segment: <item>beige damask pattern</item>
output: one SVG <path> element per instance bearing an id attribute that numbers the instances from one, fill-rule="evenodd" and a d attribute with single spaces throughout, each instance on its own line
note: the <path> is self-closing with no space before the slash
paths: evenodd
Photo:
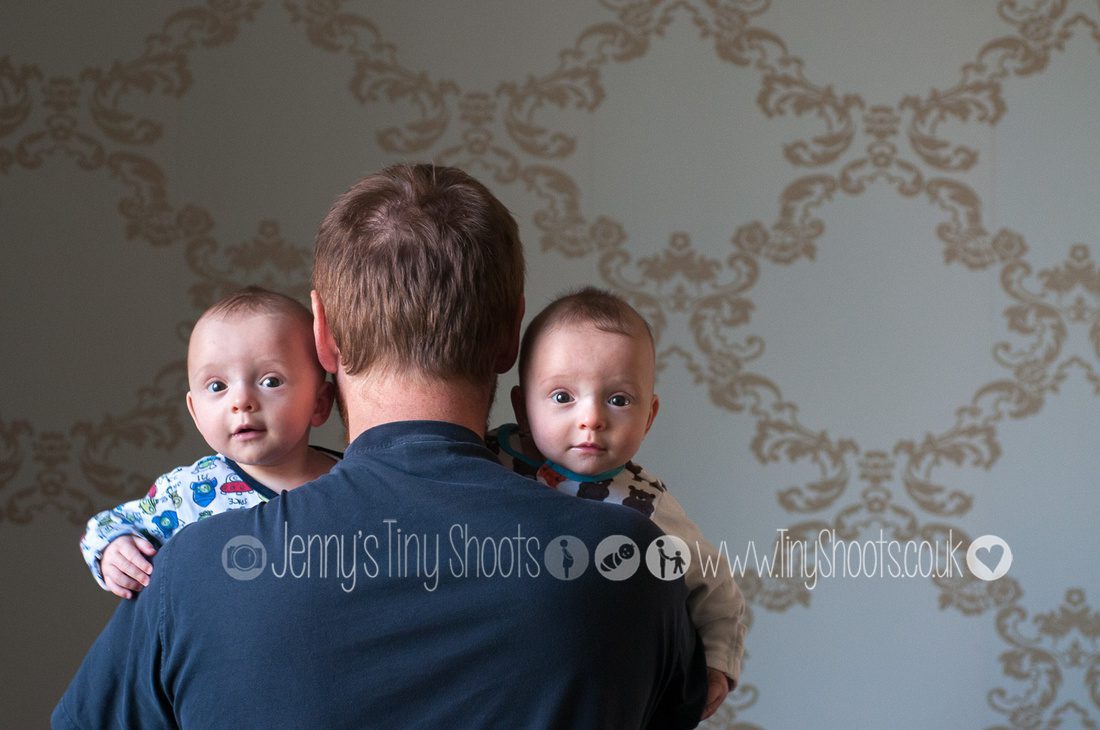
<path id="1" fill-rule="evenodd" d="M 211 236 L 216 225 L 207 209 L 188 204 L 171 203 L 165 171 L 141 151 L 162 138 L 162 124 L 129 109 L 136 94 L 184 96 L 192 83 L 188 62 L 191 53 L 231 43 L 263 3 L 252 1 L 237 3 L 215 2 L 173 13 L 158 32 L 148 36 L 142 55 L 106 69 L 89 67 L 73 77 L 48 76 L 39 66 L 15 66 L 9 57 L 0 60 L 0 171 L 7 174 L 39 168 L 47 157 L 67 155 L 83 170 L 104 173 L 120 184 L 122 196 L 118 204 L 128 239 L 159 247 L 183 247 L 185 263 L 198 280 L 190 289 L 197 312 L 224 294 L 249 282 L 269 286 L 304 298 L 308 296 L 309 252 L 281 240 L 276 223 L 261 221 L 256 239 L 236 246 L 223 246 Z M 86 520 L 94 503 L 77 485 L 89 484 L 112 498 L 127 497 L 147 489 L 149 476 L 128 470 L 118 452 L 125 447 L 168 449 L 179 442 L 184 425 L 179 417 L 178 400 L 187 380 L 183 361 L 167 364 L 150 385 L 138 390 L 129 409 L 104 416 L 99 422 L 79 421 L 66 432 L 39 432 L 28 420 L 0 421 L 0 519 L 24 524 L 45 508 L 59 509 L 76 525 Z M 192 323 L 182 322 L 178 329 L 185 334 Z"/>
<path id="2" fill-rule="evenodd" d="M 1091 610 L 1086 601 L 1084 591 L 1078 588 L 1069 588 L 1063 603 L 1055 611 L 1030 616 L 1026 610 L 1016 605 L 1007 606 L 997 613 L 997 631 L 1011 647 L 1000 656 L 1005 675 L 1014 684 L 1012 691 L 1001 687 L 988 692 L 989 703 L 995 710 L 1007 716 L 1010 724 L 1002 727 L 1096 727 L 1091 710 L 1072 701 L 1059 702 L 1057 695 L 1068 674 L 1085 683 L 1093 705 L 1100 705 L 1100 613 Z"/>
<path id="3" fill-rule="evenodd" d="M 837 94 L 833 80 L 819 79 L 768 24 L 769 0 L 603 0 L 606 19 L 585 29 L 560 52 L 553 68 L 522 80 L 504 79 L 492 89 L 469 89 L 407 65 L 370 11 L 339 0 L 286 1 L 286 19 L 350 72 L 349 91 L 363 105 L 390 105 L 407 113 L 403 122 L 374 131 L 378 146 L 397 157 L 421 157 L 476 170 L 494 186 L 517 186 L 539 206 L 532 219 L 542 250 L 591 259 L 605 284 L 629 299 L 655 325 L 661 369 L 684 368 L 717 406 L 756 424 L 748 449 L 761 464 L 806 463 L 818 471 L 814 480 L 778 489 L 776 499 L 791 518 L 790 535 L 810 538 L 824 528 L 851 539 L 879 526 L 899 540 L 967 535 L 959 522 L 982 497 L 939 476 L 945 468 L 988 469 L 1000 458 L 999 424 L 1035 415 L 1072 371 L 1079 370 L 1100 395 L 1100 275 L 1085 244 L 1068 245 L 1064 261 L 1032 261 L 1024 238 L 1012 230 L 987 231 L 978 194 L 958 176 L 981 164 L 979 150 L 950 138 L 952 130 L 975 125 L 994 126 L 1009 112 L 1003 91 L 1014 78 L 1041 74 L 1074 36 L 1089 36 L 1100 46 L 1100 8 L 1084 2 L 1002 0 L 994 6 L 1005 33 L 988 41 L 945 86 L 886 105 L 871 105 L 858 93 Z M 841 197 L 858 197 L 874 186 L 935 210 L 940 218 L 928 241 L 938 240 L 946 265 L 962 265 L 975 277 L 996 277 L 1008 300 L 1004 340 L 990 343 L 992 357 L 1005 373 L 992 382 L 974 384 L 973 394 L 933 434 L 895 434 L 893 444 L 864 444 L 803 421 L 779 383 L 753 369 L 766 344 L 752 329 L 754 286 L 793 264 L 812 266 L 818 247 L 830 245 L 819 212 Z M 700 251 L 685 232 L 670 232 L 666 248 L 655 256 L 636 257 L 627 224 L 584 209 L 582 190 L 562 166 L 577 150 L 577 138 L 549 122 L 550 113 L 598 114 L 607 93 L 602 78 L 605 68 L 643 58 L 673 23 L 689 23 L 732 72 L 758 77 L 757 107 L 767 118 L 796 117 L 808 131 L 775 151 L 794 177 L 780 193 L 774 221 L 732 221 L 727 252 Z M 49 155 L 68 154 L 80 168 L 105 173 L 122 185 L 118 209 L 130 240 L 179 249 L 194 280 L 191 290 L 195 310 L 242 283 L 261 283 L 304 296 L 308 286 L 308 251 L 282 239 L 275 221 L 260 221 L 255 239 L 230 246 L 217 241 L 213 216 L 197 205 L 172 202 L 166 172 L 141 151 L 160 137 L 163 125 L 132 110 L 136 94 L 183 96 L 190 86 L 189 58 L 204 49 L 231 43 L 264 3 L 212 1 L 171 15 L 136 59 L 62 78 L 0 58 L 0 172 L 29 174 Z M 179 362 L 167 365 L 127 410 L 95 422 L 77 422 L 67 433 L 41 432 L 19 414 L 0 414 L 0 521 L 25 522 L 46 508 L 61 510 L 75 522 L 89 514 L 91 500 L 72 484 L 90 484 L 107 495 L 134 494 L 141 479 L 112 458 L 121 445 L 170 448 L 183 428 L 168 404 L 184 374 Z M 1020 694 L 1001 688 L 988 692 L 988 705 L 1016 728 L 1075 721 L 1094 727 L 1100 710 L 1100 661 L 1097 657 L 1098 620 L 1079 589 L 1070 589 L 1061 608 L 1032 618 L 1038 633 L 1025 631 L 1024 588 L 1010 577 L 991 583 L 957 577 L 933 580 L 941 608 L 991 618 L 1008 648 L 1001 658 L 1006 679 L 1026 685 Z M 778 613 L 812 601 L 803 584 L 748 574 L 742 584 L 751 606 Z M 711 727 L 754 728 L 739 719 L 757 703 L 749 663 L 744 683 L 711 722 Z M 1057 700 L 1070 672 L 1083 667 L 1092 707 Z M 1062 353 L 1072 329 L 1086 330 L 1096 359 Z M 667 344 L 670 331 L 691 332 L 689 343 Z"/>

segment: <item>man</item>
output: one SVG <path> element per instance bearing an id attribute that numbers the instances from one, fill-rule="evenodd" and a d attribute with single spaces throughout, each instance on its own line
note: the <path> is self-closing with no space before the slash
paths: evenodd
<path id="1" fill-rule="evenodd" d="M 124 602 L 96 642 L 53 715 L 54 726 L 223 726 L 406 727 L 410 726 L 651 727 L 693 726 L 700 716 L 706 684 L 702 654 L 685 610 L 685 587 L 630 568 L 661 533 L 640 514 L 558 494 L 501 467 L 482 441 L 496 377 L 514 363 L 523 308 L 523 259 L 515 221 L 486 188 L 458 170 L 421 165 L 392 167 L 361 181 L 336 201 L 317 234 L 312 300 L 318 357 L 335 374 L 350 442 L 344 460 L 328 474 L 261 506 L 190 525 L 159 552 L 151 582 L 135 601 Z M 583 549 L 590 563 L 560 576 L 562 538 L 572 555 Z"/>

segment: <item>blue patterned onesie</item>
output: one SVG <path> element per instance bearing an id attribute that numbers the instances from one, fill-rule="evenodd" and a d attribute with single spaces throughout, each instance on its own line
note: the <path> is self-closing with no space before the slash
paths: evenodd
<path id="1" fill-rule="evenodd" d="M 158 548 L 179 530 L 191 523 L 232 510 L 251 508 L 276 496 L 275 492 L 250 476 L 234 462 L 221 454 L 206 456 L 187 466 L 181 466 L 157 478 L 145 497 L 96 514 L 88 522 L 79 548 L 97 583 L 106 590 L 100 563 L 104 550 L 111 541 L 123 535 L 132 535 L 146 539 Z M 340 455 L 325 449 L 318 449 L 336 458 Z"/>

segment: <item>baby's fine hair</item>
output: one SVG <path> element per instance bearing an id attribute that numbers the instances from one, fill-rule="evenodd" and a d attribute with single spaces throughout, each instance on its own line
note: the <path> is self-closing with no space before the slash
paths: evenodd
<path id="1" fill-rule="evenodd" d="M 247 286 L 225 296 L 206 309 L 202 314 L 196 324 L 212 317 L 230 317 L 238 315 L 259 314 L 279 315 L 292 320 L 305 331 L 308 340 L 312 343 L 313 319 L 311 311 L 302 303 L 288 296 L 257 286 Z M 324 378 L 324 371 L 316 357 L 311 343 L 309 348 L 313 353 L 313 361 Z"/>
<path id="2" fill-rule="evenodd" d="M 600 331 L 645 339 L 654 347 L 654 338 L 648 322 L 628 303 L 621 297 L 608 291 L 588 286 L 563 295 L 554 300 L 533 318 L 523 335 L 519 353 L 519 373 L 521 384 L 525 378 L 531 354 L 539 338 L 546 332 L 560 326 L 574 324 L 590 324 Z"/>
<path id="3" fill-rule="evenodd" d="M 201 316 L 200 320 L 215 316 L 224 317 L 241 314 L 281 314 L 303 322 L 311 331 L 312 327 L 312 314 L 305 305 L 290 297 L 258 286 L 246 286 L 225 296 L 206 309 Z"/>

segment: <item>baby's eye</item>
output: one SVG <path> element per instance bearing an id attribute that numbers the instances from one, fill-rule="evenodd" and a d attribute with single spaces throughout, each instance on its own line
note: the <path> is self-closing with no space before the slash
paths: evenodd
<path id="1" fill-rule="evenodd" d="M 279 377 L 275 376 L 267 376 L 260 381 L 260 386 L 267 388 L 276 388 L 282 385 L 283 381 Z"/>
<path id="2" fill-rule="evenodd" d="M 209 383 L 206 387 L 207 390 L 212 393 L 217 393 L 225 390 L 227 386 L 224 382 L 215 380 Z"/>
<path id="3" fill-rule="evenodd" d="M 616 407 L 624 407 L 630 405 L 631 400 L 628 396 L 620 394 L 612 395 L 608 400 L 609 404 Z"/>
<path id="4" fill-rule="evenodd" d="M 573 401 L 573 397 L 569 393 L 562 391 L 557 391 L 550 396 L 552 401 L 559 404 L 565 404 Z"/>

